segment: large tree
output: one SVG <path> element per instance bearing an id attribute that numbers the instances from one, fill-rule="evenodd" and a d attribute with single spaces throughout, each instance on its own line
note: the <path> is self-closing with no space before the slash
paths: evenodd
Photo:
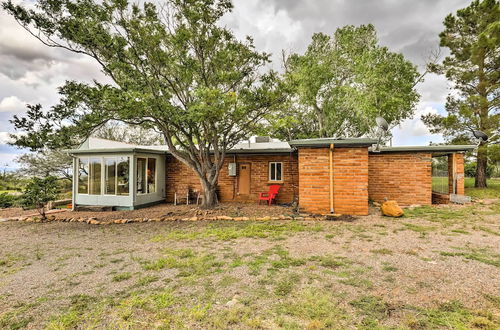
<path id="1" fill-rule="evenodd" d="M 481 130 L 490 136 L 489 142 L 481 142 L 477 154 L 477 164 L 475 178 L 475 187 L 487 187 L 486 172 L 488 156 L 488 144 L 497 143 L 500 139 L 498 131 L 500 124 L 499 100 L 500 94 L 499 82 L 500 74 L 500 15 L 499 2 L 495 0 L 475 0 L 468 7 L 457 11 L 456 15 L 450 14 L 444 20 L 445 29 L 440 35 L 440 45 L 449 49 L 450 55 L 445 58 L 442 64 L 435 67 L 436 72 L 445 74 L 447 78 L 453 82 L 453 88 L 447 99 L 446 107 L 447 115 L 428 115 L 423 117 L 424 122 L 431 128 L 431 132 L 443 134 L 447 139 L 451 140 L 468 135 L 472 140 L 472 130 Z"/>
<path id="2" fill-rule="evenodd" d="M 374 117 L 382 115 L 393 126 L 412 116 L 419 96 L 415 89 L 416 84 L 422 79 L 415 66 L 400 54 L 391 52 L 388 48 L 379 45 L 374 25 L 362 25 L 358 27 L 348 26 L 337 29 L 333 36 L 317 33 L 313 35 L 312 41 L 303 55 L 293 54 L 284 57 L 285 72 L 283 79 L 283 85 L 289 96 L 286 106 L 280 114 L 271 118 L 272 128 L 280 135 L 287 138 L 322 137 L 357 137 L 370 133 L 375 125 Z"/>
<path id="3" fill-rule="evenodd" d="M 231 31 L 219 24 L 219 19 L 233 8 L 230 0 L 168 0 L 159 7 L 151 3 L 130 4 L 125 0 L 39 0 L 35 11 L 16 5 L 9 0 L 2 5 L 31 34 L 50 47 L 59 47 L 75 53 L 84 54 L 94 59 L 113 83 L 107 84 L 96 82 L 89 84 L 72 81 L 60 88 L 61 102 L 46 112 L 32 105 L 30 111 L 35 112 L 34 121 L 27 117 L 14 119 L 17 128 L 28 132 L 18 142 L 33 149 L 49 147 L 55 148 L 63 146 L 75 137 L 85 137 L 104 122 L 114 120 L 132 124 L 146 124 L 162 133 L 172 155 L 192 169 L 200 179 L 204 192 L 204 207 L 210 207 L 216 203 L 216 185 L 226 152 L 229 148 L 251 132 L 276 101 L 274 72 L 265 72 L 265 66 L 269 61 L 269 55 L 255 51 L 252 39 L 248 37 L 243 41 L 237 40 Z"/>

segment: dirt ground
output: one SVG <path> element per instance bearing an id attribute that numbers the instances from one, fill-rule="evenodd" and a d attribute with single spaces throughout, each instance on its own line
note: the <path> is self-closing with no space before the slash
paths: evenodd
<path id="1" fill-rule="evenodd" d="M 207 216 L 211 217 L 224 215 L 234 217 L 257 217 L 286 215 L 293 214 L 292 208 L 283 206 L 276 205 L 268 206 L 264 204 L 260 205 L 256 203 L 225 203 L 218 205 L 215 209 L 206 210 L 202 209 L 195 205 L 176 205 L 165 203 L 135 210 L 123 211 L 104 211 L 100 212 L 78 211 L 69 211 L 53 214 L 57 218 L 88 218 L 92 217 L 102 221 L 109 221 L 117 219 L 125 219 L 146 218 L 173 217 L 185 218 L 196 216 Z M 26 216 L 32 214 L 36 214 L 36 210 L 24 210 L 20 208 L 10 208 L 8 209 L 0 209 L 0 218 L 5 218 L 22 216 Z"/>
<path id="2" fill-rule="evenodd" d="M 370 216 L 355 218 L 353 222 L 339 221 L 308 222 L 304 221 L 218 221 L 139 223 L 104 226 L 93 226 L 82 223 L 40 223 L 0 222 L 0 328 L 250 328 L 274 329 L 279 328 L 436 328 L 451 329 L 482 328 L 497 329 L 500 325 L 500 201 L 494 200 L 481 205 L 444 207 L 422 207 L 406 210 L 406 216 L 398 219 L 381 217 L 375 209 Z M 238 216 L 287 214 L 288 208 L 233 204 L 229 209 Z M 179 206 L 174 210 L 162 205 L 137 211 L 117 212 L 116 218 L 162 215 L 166 212 L 197 212 L 188 206 Z M 116 215 L 107 211 L 104 217 L 112 219 Z"/>

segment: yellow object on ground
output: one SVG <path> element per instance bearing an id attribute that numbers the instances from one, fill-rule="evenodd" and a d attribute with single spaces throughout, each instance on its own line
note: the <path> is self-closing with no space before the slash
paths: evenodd
<path id="1" fill-rule="evenodd" d="M 385 201 L 381 206 L 381 211 L 384 216 L 396 217 L 400 217 L 405 213 L 397 203 L 396 201 L 390 201 Z"/>

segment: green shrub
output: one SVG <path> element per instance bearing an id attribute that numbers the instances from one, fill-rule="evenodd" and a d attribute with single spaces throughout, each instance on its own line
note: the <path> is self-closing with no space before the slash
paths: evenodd
<path id="1" fill-rule="evenodd" d="M 13 206 L 16 205 L 17 201 L 17 197 L 14 195 L 13 195 L 6 193 L 1 193 L 0 196 L 0 208 L 8 208 Z"/>
<path id="2" fill-rule="evenodd" d="M 466 177 L 475 177 L 476 169 L 476 162 L 469 162 L 471 163 L 466 163 L 464 167 L 464 173 Z M 495 170 L 495 166 L 491 164 L 488 164 L 486 170 L 486 174 L 487 178 L 491 178 Z"/>
<path id="3" fill-rule="evenodd" d="M 26 187 L 22 196 L 22 205 L 26 207 L 36 208 L 44 220 L 46 218 L 45 213 L 45 207 L 48 202 L 56 199 L 58 194 L 58 189 L 57 177 L 49 176 L 42 179 L 34 177 L 34 178 L 30 180 Z"/>

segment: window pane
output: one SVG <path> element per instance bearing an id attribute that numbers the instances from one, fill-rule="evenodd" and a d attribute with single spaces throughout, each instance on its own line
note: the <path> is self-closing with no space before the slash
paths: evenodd
<path id="1" fill-rule="evenodd" d="M 277 181 L 281 181 L 282 179 L 282 163 L 276 163 L 276 179 Z"/>
<path id="2" fill-rule="evenodd" d="M 129 193 L 129 158 L 127 157 L 119 157 L 118 159 L 117 170 L 117 195 L 128 195 Z"/>
<path id="3" fill-rule="evenodd" d="M 147 176 L 148 186 L 147 190 L 148 193 L 152 193 L 156 192 L 156 184 L 155 180 L 156 176 L 156 159 L 154 158 L 148 158 L 147 169 Z"/>
<path id="4" fill-rule="evenodd" d="M 105 158 L 105 194 L 113 194 L 113 196 L 116 192 L 116 160 L 113 158 Z"/>
<path id="5" fill-rule="evenodd" d="M 99 158 L 91 158 L 90 161 L 90 194 L 96 195 L 100 195 L 101 193 L 101 159 Z"/>
<path id="6" fill-rule="evenodd" d="M 146 193 L 146 159 L 144 158 L 137 158 L 137 193 Z"/>
<path id="7" fill-rule="evenodd" d="M 270 163 L 270 180 L 272 181 L 276 180 L 276 163 Z"/>
<path id="8" fill-rule="evenodd" d="M 89 168 L 89 163 L 87 158 L 79 158 L 78 161 L 78 193 L 83 194 L 88 194 L 88 190 Z"/>

